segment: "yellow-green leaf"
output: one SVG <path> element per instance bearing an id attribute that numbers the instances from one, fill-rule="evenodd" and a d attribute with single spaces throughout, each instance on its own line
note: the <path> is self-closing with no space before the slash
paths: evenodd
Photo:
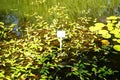
<path id="1" fill-rule="evenodd" d="M 117 23 L 117 20 L 113 20 L 112 23 Z"/>
<path id="2" fill-rule="evenodd" d="M 106 30 L 99 30 L 99 34 L 108 34 L 108 31 Z"/>
<path id="3" fill-rule="evenodd" d="M 106 18 L 108 19 L 106 20 L 116 20 L 118 18 L 115 16 L 111 16 Z"/>
<path id="4" fill-rule="evenodd" d="M 113 41 L 117 41 L 117 39 L 115 38 L 113 39 L 111 40 Z"/>
<path id="5" fill-rule="evenodd" d="M 95 27 L 100 27 L 101 28 L 105 26 L 105 24 L 101 23 L 97 23 L 96 22 Z"/>
<path id="6" fill-rule="evenodd" d="M 117 33 L 113 35 L 117 38 L 120 38 L 120 33 Z"/>
<path id="7" fill-rule="evenodd" d="M 119 51 L 120 51 L 120 45 L 114 45 L 113 48 L 114 50 Z"/>
<path id="8" fill-rule="evenodd" d="M 120 43 L 120 39 L 117 39 L 117 42 Z"/>
<path id="9" fill-rule="evenodd" d="M 93 31 L 97 31 L 96 30 L 92 25 L 90 28 L 89 26 L 89 30 L 93 32 Z"/>
<path id="10" fill-rule="evenodd" d="M 108 30 L 113 30 L 113 28 L 114 24 L 110 23 L 107 24 Z"/>
<path id="11" fill-rule="evenodd" d="M 0 22 L 0 25 L 4 25 L 4 23 L 2 22 Z"/>
<path id="12" fill-rule="evenodd" d="M 116 28 L 115 29 L 110 31 L 111 34 L 119 34 L 120 30 Z"/>
<path id="13" fill-rule="evenodd" d="M 111 21 L 109 20 L 105 21 L 108 23 L 111 23 Z"/>
<path id="14" fill-rule="evenodd" d="M 111 38 L 111 35 L 109 34 L 102 34 L 102 37 L 107 39 Z"/>

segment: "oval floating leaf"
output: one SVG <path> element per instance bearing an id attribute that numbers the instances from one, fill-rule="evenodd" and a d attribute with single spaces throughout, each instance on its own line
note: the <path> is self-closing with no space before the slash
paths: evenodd
<path id="1" fill-rule="evenodd" d="M 99 30 L 99 34 L 108 34 L 108 31 L 106 30 Z"/>
<path id="2" fill-rule="evenodd" d="M 107 39 L 111 38 L 111 36 L 108 32 L 108 34 L 102 34 L 102 37 Z"/>
<path id="3" fill-rule="evenodd" d="M 108 30 L 113 30 L 113 28 L 114 24 L 110 23 L 108 23 L 107 26 Z"/>
<path id="4" fill-rule="evenodd" d="M 120 51 L 120 45 L 114 45 L 113 48 L 114 50 L 119 51 Z"/>
<path id="5" fill-rule="evenodd" d="M 113 27 L 111 26 L 109 27 L 108 28 L 109 31 L 113 30 Z"/>
<path id="6" fill-rule="evenodd" d="M 101 28 L 105 26 L 105 24 L 101 23 L 97 23 L 96 22 L 95 27 L 100 27 Z"/>
<path id="7" fill-rule="evenodd" d="M 92 27 L 89 27 L 89 30 L 93 32 L 97 30 L 94 26 L 90 26 Z"/>
<path id="8" fill-rule="evenodd" d="M 111 23 L 111 20 L 108 20 L 105 22 L 110 23 Z"/>
<path id="9" fill-rule="evenodd" d="M 116 23 L 116 28 L 120 28 L 120 23 L 118 23 L 117 25 Z"/>
<path id="10" fill-rule="evenodd" d="M 120 38 L 120 33 L 117 33 L 113 35 L 117 38 Z"/>
<path id="11" fill-rule="evenodd" d="M 113 20 L 112 23 L 117 23 L 117 20 Z"/>
<path id="12" fill-rule="evenodd" d="M 115 29 L 110 31 L 111 34 L 119 34 L 120 30 L 116 28 Z"/>
<path id="13" fill-rule="evenodd" d="M 113 39 L 111 40 L 113 41 L 117 41 L 117 39 L 115 38 Z"/>
<path id="14" fill-rule="evenodd" d="M 120 43 L 120 39 L 117 39 L 117 42 Z"/>
<path id="15" fill-rule="evenodd" d="M 116 20 L 118 18 L 115 16 L 111 16 L 106 18 L 108 19 L 106 20 Z"/>
<path id="16" fill-rule="evenodd" d="M 90 27 L 89 28 L 90 31 L 94 31 L 94 27 L 92 26 Z"/>

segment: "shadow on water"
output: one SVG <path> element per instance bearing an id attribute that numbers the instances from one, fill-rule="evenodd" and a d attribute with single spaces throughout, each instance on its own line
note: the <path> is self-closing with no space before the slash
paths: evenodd
<path id="1" fill-rule="evenodd" d="M 0 16 L 0 22 L 5 22 L 3 23 L 7 26 L 5 27 L 9 27 L 11 24 L 15 24 L 15 25 L 12 30 L 13 31 L 11 32 L 16 34 L 17 37 L 18 35 L 18 37 L 22 35 L 22 33 L 18 30 L 16 29 L 19 29 L 19 25 L 18 27 L 19 21 L 19 17 L 18 17 L 12 13 L 7 13 L 9 14 L 3 13 L 1 13 Z"/>

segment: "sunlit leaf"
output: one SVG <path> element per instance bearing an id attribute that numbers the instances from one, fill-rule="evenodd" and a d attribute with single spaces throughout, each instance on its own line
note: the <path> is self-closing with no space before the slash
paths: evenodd
<path id="1" fill-rule="evenodd" d="M 108 34 L 102 34 L 102 37 L 107 39 L 111 38 L 111 36 L 108 32 Z"/>
<path id="2" fill-rule="evenodd" d="M 120 39 L 115 40 L 119 43 L 120 43 Z"/>
<path id="3" fill-rule="evenodd" d="M 120 38 L 120 33 L 117 33 L 113 35 L 117 38 Z"/>
<path id="4" fill-rule="evenodd" d="M 110 23 L 107 24 L 108 30 L 113 30 L 113 28 L 114 24 Z"/>
<path id="5" fill-rule="evenodd" d="M 4 23 L 2 22 L 0 22 L 0 25 L 4 25 Z"/>
<path id="6" fill-rule="evenodd" d="M 112 20 L 113 25 L 115 23 L 117 23 L 117 20 Z"/>
<path id="7" fill-rule="evenodd" d="M 103 23 L 97 23 L 96 22 L 95 27 L 99 27 L 100 29 L 104 27 L 106 25 Z"/>
<path id="8" fill-rule="evenodd" d="M 120 45 L 114 45 L 113 48 L 114 50 L 119 51 L 120 51 Z"/>
<path id="9" fill-rule="evenodd" d="M 111 16 L 106 18 L 108 19 L 106 20 L 116 20 L 118 18 L 115 16 Z"/>
<path id="10" fill-rule="evenodd" d="M 112 30 L 109 32 L 112 34 L 119 34 L 120 30 L 116 28 Z"/>
<path id="11" fill-rule="evenodd" d="M 99 34 L 108 34 L 108 31 L 106 30 L 99 30 Z"/>

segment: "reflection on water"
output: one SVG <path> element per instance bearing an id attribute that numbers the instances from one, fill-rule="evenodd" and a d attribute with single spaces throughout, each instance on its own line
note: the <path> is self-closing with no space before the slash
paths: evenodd
<path id="1" fill-rule="evenodd" d="M 19 21 L 19 17 L 18 19 L 14 14 L 1 14 L 0 17 L 0 21 L 5 23 L 5 26 L 6 24 L 8 28 L 10 25 L 11 24 L 16 24 L 13 29 L 12 32 L 13 33 L 17 34 L 15 35 L 17 36 L 21 36 L 21 32 L 18 30 L 16 30 L 20 27 L 18 25 Z"/>
<path id="2" fill-rule="evenodd" d="M 120 9 L 117 8 L 120 7 L 120 0 L 91 0 L 93 1 L 89 0 L 11 0 L 9 3 L 9 0 L 0 0 L 0 11 L 3 10 L 7 11 L 12 10 L 10 11 L 16 12 L 16 14 L 21 16 L 24 17 L 24 14 L 34 14 L 32 13 L 36 12 L 40 15 L 46 18 L 50 17 L 47 15 L 50 13 L 47 13 L 48 9 L 49 9 L 54 6 L 59 4 L 60 6 L 65 7 L 68 9 L 67 11 L 71 17 L 71 18 L 79 16 L 81 17 L 81 15 L 86 16 L 86 14 L 82 14 L 81 10 L 82 11 L 85 10 L 86 12 L 90 10 L 90 14 L 88 15 L 92 15 L 94 17 L 98 17 L 100 15 L 105 16 L 116 15 L 120 14 L 120 12 L 119 14 Z"/>

